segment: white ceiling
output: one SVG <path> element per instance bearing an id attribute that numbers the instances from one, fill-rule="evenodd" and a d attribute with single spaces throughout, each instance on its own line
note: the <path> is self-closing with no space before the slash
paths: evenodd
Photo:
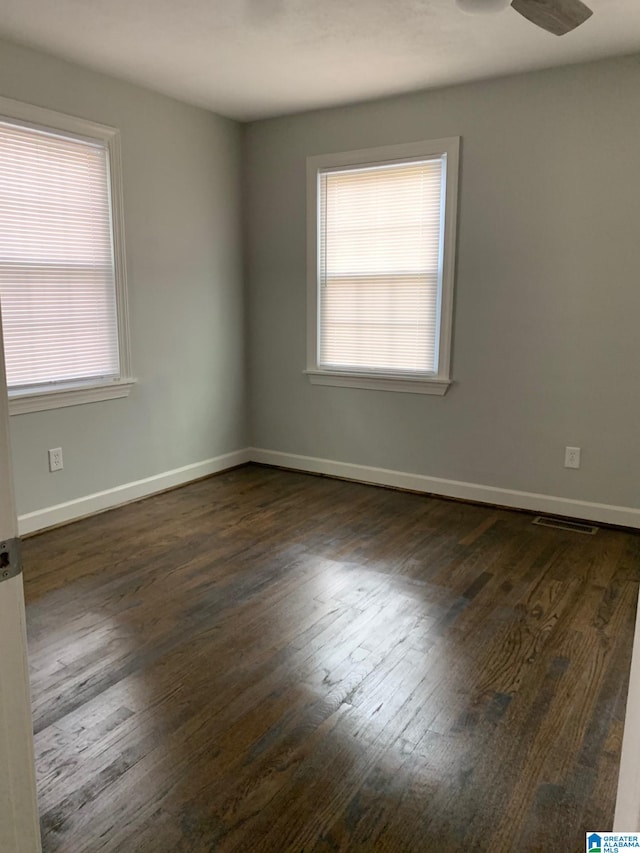
<path id="1" fill-rule="evenodd" d="M 510 9 L 496 15 L 468 16 L 458 10 L 453 0 L 54 0 L 3 0 L 0 9 L 0 36 L 49 52 L 243 121 L 509 73 L 640 51 L 640 2 L 636 0 L 588 0 L 595 15 L 575 32 L 559 38 L 542 31 Z"/>

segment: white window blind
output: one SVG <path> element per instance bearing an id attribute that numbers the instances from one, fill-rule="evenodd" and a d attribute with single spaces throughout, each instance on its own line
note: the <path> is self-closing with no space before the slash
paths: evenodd
<path id="1" fill-rule="evenodd" d="M 430 374 L 438 371 L 439 299 L 442 275 L 445 157 L 356 168 L 321 170 L 319 174 L 319 344 L 318 363 L 321 368 L 388 373 Z"/>
<path id="2" fill-rule="evenodd" d="M 120 363 L 110 194 L 109 155 L 107 143 L 0 120 L 0 287 L 8 389 L 40 389 L 54 384 L 109 381 L 120 377 Z"/>

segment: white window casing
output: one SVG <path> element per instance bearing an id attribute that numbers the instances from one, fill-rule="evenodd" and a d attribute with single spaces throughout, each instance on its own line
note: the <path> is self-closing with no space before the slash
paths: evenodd
<path id="1" fill-rule="evenodd" d="M 10 408 L 12 415 L 127 396 L 132 386 L 125 265 L 120 138 L 117 129 L 0 97 L 0 287 Z"/>
<path id="2" fill-rule="evenodd" d="M 458 182 L 459 138 L 444 139 L 307 157 L 308 290 L 307 376 L 313 384 L 443 395 L 451 383 L 450 369 Z"/>

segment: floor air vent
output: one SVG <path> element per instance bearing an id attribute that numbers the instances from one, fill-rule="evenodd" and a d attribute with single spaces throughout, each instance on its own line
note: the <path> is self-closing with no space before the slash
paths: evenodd
<path id="1" fill-rule="evenodd" d="M 533 524 L 548 527 L 591 535 L 595 535 L 600 529 L 596 526 L 580 522 L 577 522 L 543 516 L 538 516 L 533 520 Z"/>

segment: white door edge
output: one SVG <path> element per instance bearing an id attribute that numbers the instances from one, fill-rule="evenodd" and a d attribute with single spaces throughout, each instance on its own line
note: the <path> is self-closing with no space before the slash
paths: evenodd
<path id="1" fill-rule="evenodd" d="M 33 732 L 28 673 L 25 610 L 22 574 L 0 581 L 0 852 L 5 853 L 40 853 L 41 847 L 37 806 L 33 743 Z M 10 450 L 8 402 L 4 363 L 4 352 L 0 317 L 0 543 L 17 536 L 17 522 L 15 508 Z"/>
<path id="2" fill-rule="evenodd" d="M 41 850 L 36 799 L 36 783 L 34 766 L 32 724 L 28 675 L 25 653 L 26 639 L 22 575 L 20 575 L 0 584 L 0 820 L 0 850 L 5 853 L 37 853 Z"/>
<path id="3" fill-rule="evenodd" d="M 614 824 L 614 832 L 640 832 L 640 600 L 637 614 L 625 721 Z"/>

